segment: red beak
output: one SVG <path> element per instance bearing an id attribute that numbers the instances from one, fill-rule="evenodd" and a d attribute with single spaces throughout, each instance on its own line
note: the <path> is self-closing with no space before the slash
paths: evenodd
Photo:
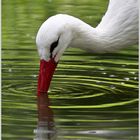
<path id="1" fill-rule="evenodd" d="M 40 67 L 38 81 L 38 96 L 39 96 L 44 93 L 47 93 L 49 88 L 52 77 L 54 73 L 55 69 L 57 65 L 57 63 L 53 60 L 55 59 L 50 59 L 48 62 L 42 59 L 41 61 L 40 59 Z"/>

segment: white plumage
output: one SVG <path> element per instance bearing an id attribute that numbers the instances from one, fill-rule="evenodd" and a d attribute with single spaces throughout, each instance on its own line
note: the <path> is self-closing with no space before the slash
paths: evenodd
<path id="1" fill-rule="evenodd" d="M 96 28 L 94 28 L 77 18 L 68 15 L 60 14 L 51 17 L 45 21 L 42 25 L 39 30 L 36 38 L 36 42 L 38 47 L 39 54 L 41 59 L 45 59 L 46 61 L 50 60 L 50 53 L 51 53 L 54 58 L 56 62 L 58 61 L 65 50 L 66 48 L 71 47 L 78 47 L 87 50 L 91 52 L 103 53 L 107 52 L 111 52 L 127 46 L 137 44 L 138 42 L 138 0 L 110 0 L 109 5 L 107 11 L 99 24 Z M 58 43 L 55 47 L 53 51 L 53 52 L 50 52 L 51 45 L 51 44 L 55 42 L 58 41 Z"/>
<path id="2" fill-rule="evenodd" d="M 109 44 L 105 47 L 112 50 L 114 49 L 118 49 L 122 47 L 127 47 L 125 46 L 136 44 L 138 41 L 138 1 L 136 0 L 110 0 L 110 3 L 107 11 L 105 15 L 100 23 L 96 28 L 99 32 L 102 32 L 99 34 L 103 34 L 108 37 Z"/>

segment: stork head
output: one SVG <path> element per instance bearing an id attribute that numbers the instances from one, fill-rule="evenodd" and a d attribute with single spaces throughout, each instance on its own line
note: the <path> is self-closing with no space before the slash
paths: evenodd
<path id="1" fill-rule="evenodd" d="M 41 59 L 45 59 L 43 60 L 49 61 L 50 59 L 54 59 L 56 63 L 57 62 L 58 62 L 61 56 L 65 50 L 67 48 L 68 48 L 71 42 L 72 38 L 72 31 L 70 27 L 68 15 L 63 15 L 59 14 L 61 15 L 56 15 L 49 18 L 42 24 L 37 34 L 36 41 L 40 58 Z"/>
<path id="2" fill-rule="evenodd" d="M 72 32 L 71 28 L 69 24 L 69 21 L 70 15 L 69 18 L 65 15 L 57 15 L 47 19 L 41 26 L 37 34 L 36 41 L 37 46 L 40 58 L 40 72 L 38 82 L 38 91 L 39 95 L 41 92 L 47 92 L 50 84 L 51 79 L 55 70 L 57 64 L 61 56 L 65 50 L 65 49 L 69 47 L 72 40 Z"/>

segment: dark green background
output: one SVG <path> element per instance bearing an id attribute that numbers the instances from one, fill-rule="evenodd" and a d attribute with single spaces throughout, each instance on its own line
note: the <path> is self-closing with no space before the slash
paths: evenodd
<path id="1" fill-rule="evenodd" d="M 81 50 L 71 48 L 65 52 L 57 68 L 49 91 L 49 95 L 51 102 L 51 107 L 54 113 L 55 126 L 58 132 L 56 140 L 137 140 L 138 112 L 138 98 L 138 50 L 137 46 L 130 46 L 130 47 L 114 54 L 103 54 L 105 55 L 90 54 Z M 33 132 L 37 125 L 36 89 L 37 83 L 37 78 L 39 63 L 39 59 L 35 43 L 35 37 L 39 27 L 48 17 L 58 13 L 63 13 L 75 16 L 83 20 L 94 27 L 100 22 L 102 16 L 105 12 L 108 4 L 108 0 L 28 0 L 2 0 L 2 140 L 32 140 L 35 136 Z"/>

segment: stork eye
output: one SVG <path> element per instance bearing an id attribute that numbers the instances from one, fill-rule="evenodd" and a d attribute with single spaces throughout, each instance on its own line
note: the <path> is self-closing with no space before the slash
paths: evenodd
<path id="1" fill-rule="evenodd" d="M 50 47 L 50 52 L 52 55 L 53 50 L 57 47 L 59 41 L 59 37 L 58 40 L 52 43 Z"/>

